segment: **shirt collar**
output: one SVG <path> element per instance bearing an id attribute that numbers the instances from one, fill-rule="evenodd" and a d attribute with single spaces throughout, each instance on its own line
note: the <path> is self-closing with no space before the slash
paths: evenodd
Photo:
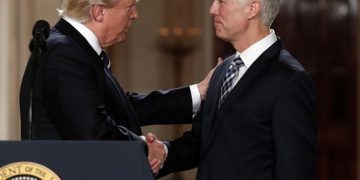
<path id="1" fill-rule="evenodd" d="M 264 38 L 252 45 L 241 53 L 237 51 L 236 53 L 236 57 L 240 57 L 244 63 L 247 68 L 249 68 L 256 59 L 264 52 L 273 44 L 277 41 L 277 37 L 274 30 L 272 29 L 270 29 L 270 34 Z"/>
<path id="2" fill-rule="evenodd" d="M 67 16 L 66 16 L 62 18 L 73 26 L 87 41 L 96 52 L 99 56 L 102 50 L 102 49 L 96 36 L 91 30 L 81 23 Z"/>

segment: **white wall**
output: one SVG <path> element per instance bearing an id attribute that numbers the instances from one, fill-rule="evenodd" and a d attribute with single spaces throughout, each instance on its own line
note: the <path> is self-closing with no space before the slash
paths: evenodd
<path id="1" fill-rule="evenodd" d="M 29 56 L 28 44 L 31 37 L 32 26 L 35 21 L 39 19 L 46 19 L 52 24 L 57 20 L 57 10 L 60 0 L 9 0 L 0 0 L 0 22 L 1 26 L 0 31 L 0 109 L 0 140 L 17 140 L 20 136 L 20 120 L 18 98 L 20 82 Z"/>
<path id="2" fill-rule="evenodd" d="M 16 49 L 18 45 L 18 39 L 13 37 L 17 36 L 18 27 L 16 21 L 17 7 L 16 9 L 17 1 L 9 0 L 2 0 L 0 3 L 0 24 L 2 24 L 0 35 L 0 51 L 1 49 L 0 56 L 0 99 L 0 139 L 15 139 L 19 137 L 15 132 L 19 124 L 17 120 L 19 118 L 17 105 L 18 105 L 16 96 L 17 82 L 17 62 L 18 56 L 16 52 Z"/>

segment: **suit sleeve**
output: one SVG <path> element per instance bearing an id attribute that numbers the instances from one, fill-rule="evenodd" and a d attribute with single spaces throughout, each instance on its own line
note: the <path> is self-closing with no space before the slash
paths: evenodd
<path id="1" fill-rule="evenodd" d="M 138 93 L 127 93 L 127 96 L 132 105 L 133 105 L 142 125 L 163 124 L 179 124 L 192 123 L 192 100 L 189 86 L 175 89 L 159 91 L 154 91 L 146 95 Z"/>
<path id="2" fill-rule="evenodd" d="M 44 105 L 48 113 L 60 134 L 62 139 L 99 139 L 134 140 L 138 140 L 136 135 L 125 128 L 117 126 L 115 122 L 107 112 L 105 107 L 101 106 L 103 102 L 99 87 L 99 81 L 96 73 L 91 63 L 94 59 L 88 56 L 87 53 L 73 45 L 61 45 L 54 50 L 48 57 L 44 67 L 42 85 L 42 91 Z"/>
<path id="3" fill-rule="evenodd" d="M 273 133 L 275 149 L 275 175 L 277 180 L 301 180 L 305 179 L 310 180 L 314 179 L 314 164 L 315 154 L 314 149 L 316 138 L 315 115 L 315 101 L 313 85 L 312 81 L 306 73 L 302 71 L 295 74 L 285 86 L 279 96 L 273 111 Z"/>

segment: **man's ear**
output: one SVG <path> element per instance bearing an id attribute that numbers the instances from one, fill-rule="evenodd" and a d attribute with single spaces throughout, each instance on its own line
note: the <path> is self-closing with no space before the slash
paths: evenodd
<path id="1" fill-rule="evenodd" d="M 248 8 L 249 8 L 248 18 L 249 20 L 254 18 L 255 17 L 259 15 L 260 11 L 260 4 L 259 0 L 255 0 L 250 3 Z"/>
<path id="2" fill-rule="evenodd" d="M 91 6 L 90 10 L 90 14 L 91 14 L 93 20 L 97 22 L 103 22 L 104 18 L 104 7 L 100 5 L 96 4 L 92 6 Z"/>

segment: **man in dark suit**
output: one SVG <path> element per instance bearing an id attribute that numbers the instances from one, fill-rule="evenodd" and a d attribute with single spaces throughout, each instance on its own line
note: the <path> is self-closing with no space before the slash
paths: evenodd
<path id="1" fill-rule="evenodd" d="M 169 153 L 166 161 L 158 176 L 162 176 L 172 172 L 198 167 L 197 179 L 202 180 L 238 180 L 309 180 L 314 179 L 314 148 L 316 137 L 316 131 L 314 119 L 315 108 L 313 83 L 308 74 L 303 67 L 289 52 L 284 49 L 280 40 L 270 27 L 279 10 L 281 0 L 214 0 L 209 12 L 214 18 L 215 31 L 218 37 L 231 43 L 235 48 L 237 52 L 226 59 L 215 71 L 209 85 L 207 97 L 193 123 L 192 131 L 187 132 L 181 137 L 168 143 Z"/>
<path id="2" fill-rule="evenodd" d="M 96 1 L 82 0 L 64 0 L 60 12 L 62 17 L 51 31 L 47 43 L 47 52 L 39 59 L 35 77 L 35 84 L 33 88 L 32 107 L 32 115 L 29 114 L 31 83 L 31 72 L 34 62 L 29 62 L 24 75 L 21 87 L 20 96 L 22 139 L 31 139 L 35 140 L 46 139 L 77 140 L 138 140 L 144 143 L 145 148 L 149 147 L 149 159 L 158 159 L 151 163 L 155 169 L 160 166 L 165 154 L 164 144 L 156 142 L 147 144 L 140 138 L 141 132 L 140 126 L 152 124 L 164 124 L 191 123 L 193 112 L 204 97 L 208 83 L 206 79 L 199 84 L 167 91 L 157 91 L 146 95 L 133 93 L 125 93 L 113 75 L 110 68 L 110 62 L 103 49 L 125 40 L 128 29 L 138 16 L 134 0 L 100 0 Z"/>

